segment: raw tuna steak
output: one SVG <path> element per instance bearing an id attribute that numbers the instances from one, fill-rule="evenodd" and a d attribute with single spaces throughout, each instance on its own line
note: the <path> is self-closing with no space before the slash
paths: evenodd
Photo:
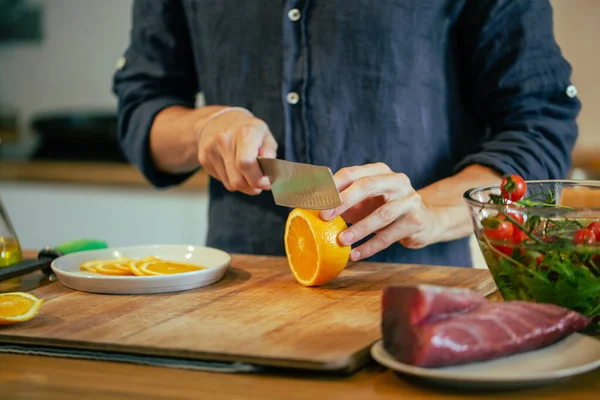
<path id="1" fill-rule="evenodd" d="M 423 367 L 441 367 L 491 359 L 545 347 L 587 326 L 590 320 L 577 313 L 554 305 L 519 301 L 492 303 L 476 292 L 468 290 L 421 285 L 417 286 L 389 286 L 384 289 L 382 300 L 382 329 L 384 348 L 400 362 Z"/>

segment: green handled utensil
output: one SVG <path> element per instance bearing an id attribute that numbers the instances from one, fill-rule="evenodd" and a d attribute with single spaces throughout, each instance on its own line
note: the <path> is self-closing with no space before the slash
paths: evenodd
<path id="1" fill-rule="evenodd" d="M 50 265 L 53 260 L 63 255 L 83 251 L 108 248 L 108 245 L 104 241 L 92 239 L 81 239 L 71 241 L 52 247 L 47 247 L 39 251 L 37 259 L 27 260 L 5 267 L 0 268 L 0 281 L 20 276 L 40 269 L 47 274 L 51 274 Z"/>

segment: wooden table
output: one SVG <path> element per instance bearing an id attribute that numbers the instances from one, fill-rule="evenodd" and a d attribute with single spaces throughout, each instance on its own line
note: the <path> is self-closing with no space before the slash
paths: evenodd
<path id="1" fill-rule="evenodd" d="M 518 392 L 496 393 L 451 392 L 430 387 L 397 376 L 390 371 L 373 364 L 348 377 L 320 376 L 308 373 L 255 375 L 241 375 L 199 372 L 107 362 L 76 360 L 44 357 L 0 354 L 0 399 L 77 399 L 87 396 L 96 399 L 229 399 L 409 399 L 413 400 L 472 399 L 511 399 L 544 400 L 569 398 L 569 400 L 598 399 L 600 391 L 600 370 L 581 375 L 556 385 Z M 0 284 L 0 291 L 26 290 L 52 283 L 39 272 L 30 274 L 19 281 Z M 493 294 L 492 299 L 498 299 L 498 294 Z"/>

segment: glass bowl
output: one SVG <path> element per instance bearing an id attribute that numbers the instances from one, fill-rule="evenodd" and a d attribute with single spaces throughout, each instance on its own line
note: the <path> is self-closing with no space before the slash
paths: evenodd
<path id="1" fill-rule="evenodd" d="M 592 321 L 587 331 L 600 334 L 600 230 L 595 241 L 585 229 L 593 222 L 600 222 L 600 181 L 549 180 L 545 181 L 527 181 L 527 192 L 521 201 L 498 204 L 500 185 L 470 189 L 463 195 L 469 207 L 478 244 L 500 293 L 504 300 L 519 300 L 555 304 L 588 316 Z"/>

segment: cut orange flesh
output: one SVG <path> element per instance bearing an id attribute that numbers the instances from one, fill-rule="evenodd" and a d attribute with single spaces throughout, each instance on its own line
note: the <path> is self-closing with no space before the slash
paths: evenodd
<path id="1" fill-rule="evenodd" d="M 320 218 L 318 211 L 312 210 L 294 209 L 289 215 L 286 223 L 285 236 L 285 248 L 289 266 L 296 280 L 301 284 L 307 286 L 316 286 L 325 284 L 336 278 L 347 265 L 352 246 L 342 246 L 338 240 L 338 235 L 348 227 L 340 216 L 330 221 L 325 221 Z"/>
<path id="2" fill-rule="evenodd" d="M 106 263 L 101 263 L 95 267 L 95 272 L 103 274 L 112 275 L 134 275 L 127 263 L 111 262 Z"/>
<path id="3" fill-rule="evenodd" d="M 183 273 L 196 271 L 204 269 L 203 267 L 187 263 L 163 260 L 155 256 L 150 256 L 135 260 L 128 258 L 123 258 L 108 260 L 92 260 L 81 264 L 80 269 L 85 271 L 108 275 L 134 276 L 152 276 Z"/>
<path id="4" fill-rule="evenodd" d="M 184 263 L 167 261 L 152 261 L 140 265 L 139 270 L 146 275 L 159 275 L 174 274 L 197 271 L 203 269 L 202 267 Z"/>
<path id="5" fill-rule="evenodd" d="M 26 321 L 32 319 L 37 313 L 43 301 L 43 300 L 36 297 L 28 293 L 18 292 L 8 293 L 0 294 L 0 325 L 9 324 Z"/>

